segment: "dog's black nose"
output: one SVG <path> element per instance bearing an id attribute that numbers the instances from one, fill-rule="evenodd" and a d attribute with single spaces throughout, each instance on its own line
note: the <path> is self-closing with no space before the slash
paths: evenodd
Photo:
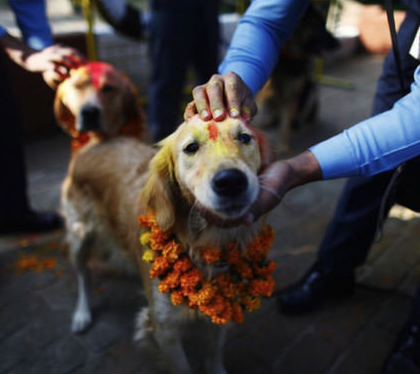
<path id="1" fill-rule="evenodd" d="M 224 169 L 217 172 L 213 178 L 212 183 L 212 188 L 218 195 L 227 197 L 231 197 L 239 194 L 246 190 L 248 186 L 248 180 L 245 174 L 241 171 L 237 169 L 231 168 L 233 169 Z"/>
<path id="2" fill-rule="evenodd" d="M 80 126 L 79 131 L 100 131 L 100 121 L 101 111 L 99 107 L 92 105 L 85 105 L 80 112 Z"/>

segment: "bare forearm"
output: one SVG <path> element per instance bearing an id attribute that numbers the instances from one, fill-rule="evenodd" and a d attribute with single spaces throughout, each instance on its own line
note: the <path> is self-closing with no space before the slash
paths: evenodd
<path id="1" fill-rule="evenodd" d="M 321 168 L 318 162 L 313 153 L 309 151 L 306 151 L 296 156 L 284 161 L 290 168 L 290 175 L 288 183 L 287 190 L 291 189 L 297 186 L 322 179 L 322 173 Z"/>
<path id="2" fill-rule="evenodd" d="M 9 34 L 6 34 L 0 38 L 0 47 L 4 50 L 11 60 L 25 69 L 30 70 L 30 69 L 27 65 L 27 60 L 30 55 L 37 52 L 31 48 L 22 41 L 14 37 Z"/>

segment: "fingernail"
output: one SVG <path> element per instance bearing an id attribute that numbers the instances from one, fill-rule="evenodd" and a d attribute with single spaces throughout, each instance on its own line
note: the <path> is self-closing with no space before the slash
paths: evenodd
<path id="1" fill-rule="evenodd" d="M 230 111 L 230 116 L 233 117 L 238 117 L 239 115 L 239 111 L 235 108 L 231 108 Z"/>
<path id="2" fill-rule="evenodd" d="M 209 116 L 209 112 L 205 109 L 200 112 L 200 116 L 204 119 L 208 117 Z"/>
<path id="3" fill-rule="evenodd" d="M 214 112 L 213 116 L 214 118 L 218 118 L 218 117 L 222 116 L 223 112 L 221 109 L 216 109 Z"/>

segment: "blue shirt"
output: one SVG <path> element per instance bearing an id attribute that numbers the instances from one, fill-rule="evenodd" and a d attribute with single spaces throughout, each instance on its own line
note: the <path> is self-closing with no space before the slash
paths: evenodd
<path id="1" fill-rule="evenodd" d="M 366 120 L 354 126 L 340 134 L 310 148 L 320 165 L 323 173 L 323 179 L 328 179 L 361 175 L 368 176 L 392 169 L 404 162 L 420 154 L 420 72 L 419 67 L 415 73 L 414 82 L 411 87 L 411 92 L 396 103 L 391 110 Z M 308 3 L 308 0 L 254 0 L 240 21 L 227 54 L 219 67 L 219 72 L 223 74 L 229 71 L 233 71 L 241 77 L 255 95 L 260 90 L 268 78 L 277 61 L 281 47 L 297 24 Z"/>
<path id="2" fill-rule="evenodd" d="M 53 44 L 53 40 L 50 27 L 47 20 L 45 4 L 45 0 L 8 0 L 10 5 L 13 10 L 18 26 L 21 31 L 24 41 L 31 47 L 37 50 L 40 50 Z M 8 32 L 0 25 L 0 38 Z"/>

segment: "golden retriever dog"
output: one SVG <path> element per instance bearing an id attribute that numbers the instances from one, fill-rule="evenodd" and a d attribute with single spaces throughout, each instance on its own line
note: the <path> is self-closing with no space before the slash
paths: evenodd
<path id="1" fill-rule="evenodd" d="M 160 229 L 171 234 L 185 249 L 191 262 L 209 279 L 222 271 L 224 266 L 204 263 L 200 255 L 201 248 L 216 247 L 223 249 L 233 242 L 242 250 L 263 227 L 263 218 L 249 227 L 223 227 L 222 222 L 241 217 L 257 199 L 260 187 L 258 175 L 262 167 L 269 162 L 271 153 L 262 135 L 242 120 L 229 118 L 222 122 L 204 122 L 196 116 L 180 125 L 172 135 L 160 142 L 158 151 L 134 139 L 121 137 L 89 145 L 81 149 L 71 161 L 69 172 L 62 189 L 62 200 L 67 222 L 71 256 L 77 270 L 78 282 L 78 298 L 72 324 L 73 331 L 78 332 L 86 328 L 91 321 L 86 280 L 88 271 L 86 263 L 90 253 L 96 251 L 121 257 L 129 263 L 137 263 L 148 304 L 138 315 L 135 336 L 140 339 L 147 331 L 151 331 L 174 373 L 193 373 L 182 343 L 183 335 L 193 330 L 198 337 L 196 344 L 205 354 L 198 373 L 226 373 L 222 360 L 224 328 L 214 324 L 202 313 L 185 305 L 174 306 L 167 293 L 161 293 L 158 289 L 159 279 L 149 278 L 150 264 L 142 259 L 145 250 L 139 242 L 141 231 L 138 225 L 138 216 L 153 211 Z M 217 217 L 218 225 L 214 224 L 208 217 Z"/>
<path id="2" fill-rule="evenodd" d="M 137 90 L 126 76 L 111 65 L 103 62 L 90 62 L 76 69 L 71 70 L 69 77 L 62 82 L 57 89 L 54 104 L 54 111 L 56 120 L 61 127 L 72 136 L 72 150 L 76 151 L 91 139 L 104 139 L 122 135 L 134 136 L 139 138 L 142 132 L 143 124 L 141 109 L 137 101 Z"/>

